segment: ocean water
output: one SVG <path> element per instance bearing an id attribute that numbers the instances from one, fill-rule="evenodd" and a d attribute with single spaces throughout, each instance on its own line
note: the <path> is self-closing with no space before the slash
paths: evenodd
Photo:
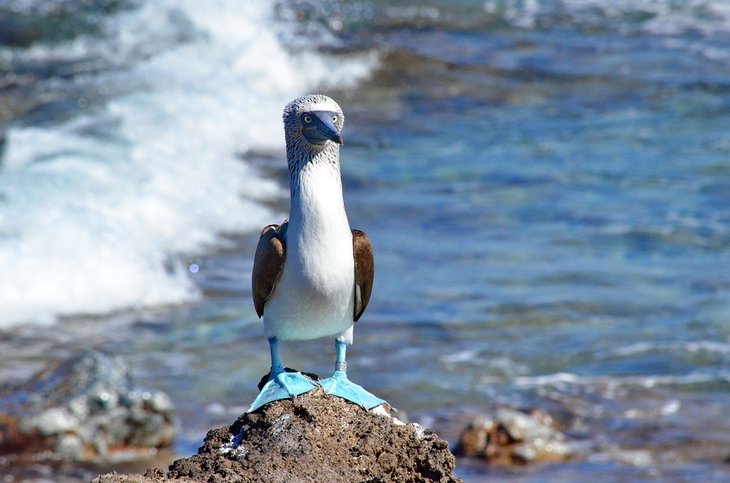
<path id="1" fill-rule="evenodd" d="M 372 300 L 357 329 L 349 355 L 351 378 L 453 441 L 468 415 L 502 404 L 542 408 L 556 417 L 584 457 L 570 463 L 507 472 L 460 460 L 457 471 L 468 481 L 541 481 L 730 480 L 730 175 L 730 4 L 720 0 L 559 1 L 513 0 L 398 3 L 379 1 L 233 2 L 101 1 L 11 1 L 0 4 L 0 136 L 0 378 L 21 380 L 45 364 L 91 346 L 127 357 L 140 384 L 167 391 L 175 402 L 182 429 L 174 452 L 192 454 L 208 428 L 229 423 L 255 398 L 257 381 L 268 369 L 268 350 L 250 300 L 249 280 L 258 229 L 285 218 L 288 202 L 280 111 L 291 98 L 316 89 L 338 99 L 347 117 L 341 159 L 350 224 L 369 233 L 378 264 Z M 283 344 L 285 364 L 326 375 L 334 362 L 330 340 Z M 87 474 L 67 469 L 67 478 Z"/>

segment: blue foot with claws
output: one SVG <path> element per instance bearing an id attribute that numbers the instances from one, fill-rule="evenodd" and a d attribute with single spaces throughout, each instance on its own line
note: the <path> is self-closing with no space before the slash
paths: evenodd
<path id="1" fill-rule="evenodd" d="M 360 386 L 348 380 L 346 372 L 337 370 L 331 377 L 319 382 L 326 393 L 340 397 L 359 405 L 365 409 L 371 409 L 386 402 L 367 391 Z"/>
<path id="2" fill-rule="evenodd" d="M 270 402 L 283 399 L 290 399 L 294 397 L 307 392 L 319 386 L 318 383 L 299 372 L 286 372 L 281 363 L 278 352 L 278 340 L 274 337 L 269 338 L 272 365 L 268 380 L 261 390 L 259 394 L 249 408 L 247 412 L 253 412 Z"/>
<path id="3" fill-rule="evenodd" d="M 318 387 L 317 383 L 299 372 L 282 372 L 276 375 L 272 374 L 267 382 L 248 410 L 248 412 L 252 412 L 270 402 L 283 399 L 289 399 Z"/>
<path id="4" fill-rule="evenodd" d="M 337 354 L 334 374 L 331 377 L 319 382 L 325 393 L 337 396 L 359 405 L 367 410 L 371 409 L 386 402 L 367 391 L 360 386 L 349 381 L 346 374 L 347 363 L 346 362 L 346 343 L 341 341 L 337 340 L 336 345 Z"/>

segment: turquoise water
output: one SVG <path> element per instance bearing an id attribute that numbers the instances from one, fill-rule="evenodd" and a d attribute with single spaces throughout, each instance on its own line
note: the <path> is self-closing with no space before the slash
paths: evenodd
<path id="1" fill-rule="evenodd" d="M 376 281 L 370 306 L 358 325 L 350 355 L 351 378 L 453 441 L 467 415 L 502 404 L 541 408 L 555 415 L 586 457 L 574 463 L 504 473 L 462 460 L 459 472 L 468 480 L 538 481 L 727 479 L 730 388 L 730 9 L 722 1 L 436 2 L 401 8 L 374 1 L 281 4 L 275 16 L 281 50 L 269 70 L 255 71 L 259 57 L 242 57 L 230 73 L 221 44 L 252 41 L 235 29 L 256 30 L 242 18 L 212 34 L 204 29 L 222 18 L 216 9 L 132 4 L 76 29 L 124 50 L 123 60 L 109 58 L 102 47 L 59 62 L 67 44 L 49 33 L 46 48 L 6 45 L 3 60 L 17 79 L 6 88 L 5 149 L 0 172 L 2 221 L 0 253 L 12 274 L 5 286 L 24 286 L 21 296 L 5 300 L 0 369 L 5 379 L 20 379 L 45 364 L 89 345 L 127 356 L 140 383 L 167 391 L 176 402 L 181 423 L 177 454 L 193 453 L 206 429 L 231 422 L 255 396 L 255 384 L 268 367 L 266 344 L 249 299 L 249 278 L 258 227 L 285 218 L 287 191 L 279 124 L 280 109 L 303 88 L 276 80 L 300 69 L 302 56 L 316 63 L 301 80 L 336 97 L 347 114 L 342 166 L 350 224 L 369 233 L 376 254 Z M 325 375 L 334 361 L 330 340 L 283 345 L 285 364 Z M 35 276 L 27 276 L 28 268 L 46 267 L 52 280 L 73 280 L 75 306 L 67 307 Z M 128 35 L 141 20 L 159 17 L 169 19 L 152 29 L 152 48 Z M 61 232 L 62 258 L 71 260 L 77 281 L 45 240 Z M 142 286 L 141 296 L 122 283 L 97 292 L 99 277 Z M 56 97 L 23 110 L 46 87 Z M 88 265 L 86 248 L 107 244 L 113 255 L 99 251 Z M 128 239 L 109 227 L 109 218 L 135 235 Z M 211 61 L 191 75 L 189 58 Z M 78 227 L 90 227 L 81 245 L 74 239 Z M 260 50 L 273 48 L 261 32 Z M 225 1 L 217 9 L 237 11 Z M 101 183 L 104 196 L 90 188 Z"/>

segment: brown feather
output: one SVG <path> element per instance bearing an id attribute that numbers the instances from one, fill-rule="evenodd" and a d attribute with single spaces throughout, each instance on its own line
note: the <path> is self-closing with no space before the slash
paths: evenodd
<path id="1" fill-rule="evenodd" d="M 273 293 L 284 266 L 285 256 L 285 248 L 284 235 L 288 226 L 288 222 L 284 222 L 281 226 L 277 225 L 268 225 L 262 230 L 256 251 L 252 275 L 252 294 L 257 316 L 262 317 L 264 313 L 264 306 Z"/>
<path id="2" fill-rule="evenodd" d="M 355 291 L 354 316 L 354 321 L 357 322 L 363 313 L 368 304 L 371 295 L 374 277 L 374 258 L 372 248 L 369 240 L 366 234 L 360 230 L 352 229 L 353 241 L 353 248 L 355 272 Z"/>

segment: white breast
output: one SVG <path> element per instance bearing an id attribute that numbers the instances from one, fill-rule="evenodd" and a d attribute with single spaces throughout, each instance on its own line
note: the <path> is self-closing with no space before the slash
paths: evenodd
<path id="1" fill-rule="evenodd" d="M 275 336 L 282 340 L 312 339 L 327 336 L 336 336 L 353 325 L 354 283 L 354 264 L 351 232 L 344 207 L 339 170 L 328 163 L 309 163 L 300 171 L 299 189 L 292 197 L 291 210 L 286 238 L 286 257 L 283 271 L 272 296 L 266 304 L 264 315 L 264 327 L 268 337 Z"/>

